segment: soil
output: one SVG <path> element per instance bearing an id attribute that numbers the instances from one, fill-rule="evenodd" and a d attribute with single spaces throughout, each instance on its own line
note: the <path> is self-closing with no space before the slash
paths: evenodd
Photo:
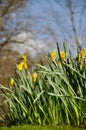
<path id="1" fill-rule="evenodd" d="M 7 50 L 8 51 L 4 50 L 6 51 L 1 51 L 0 54 L 0 84 L 5 85 L 3 86 L 7 86 L 8 80 L 9 78 L 14 76 L 15 72 L 15 68 L 16 64 L 17 63 L 19 58 L 19 54 L 15 52 Z"/>

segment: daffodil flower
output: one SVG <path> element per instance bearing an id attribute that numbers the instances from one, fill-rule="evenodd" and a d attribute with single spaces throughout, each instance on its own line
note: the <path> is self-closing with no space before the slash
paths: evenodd
<path id="1" fill-rule="evenodd" d="M 21 57 L 23 58 L 26 63 L 27 60 L 27 56 L 25 54 Z"/>
<path id="2" fill-rule="evenodd" d="M 12 77 L 10 80 L 10 84 L 13 86 L 15 83 L 14 79 Z"/>
<path id="3" fill-rule="evenodd" d="M 26 70 L 28 67 L 27 63 L 25 62 L 24 61 L 23 66 Z"/>
<path id="4" fill-rule="evenodd" d="M 63 61 L 66 57 L 66 55 L 64 51 L 60 51 L 60 56 Z"/>
<path id="5" fill-rule="evenodd" d="M 55 50 L 54 49 L 51 53 L 52 59 L 55 60 L 56 60 L 57 56 L 57 54 Z"/>
<path id="6" fill-rule="evenodd" d="M 18 70 L 20 70 L 20 71 L 24 69 L 27 69 L 28 67 L 27 63 L 24 61 L 20 63 L 17 65 Z"/>
<path id="7" fill-rule="evenodd" d="M 33 81 L 36 82 L 37 80 L 37 74 L 38 73 L 34 72 L 32 78 L 33 76 Z"/>
<path id="8" fill-rule="evenodd" d="M 17 65 L 18 70 L 22 70 L 23 68 L 24 62 L 22 62 Z"/>
<path id="9" fill-rule="evenodd" d="M 81 50 L 81 54 L 82 60 L 84 60 L 86 56 L 86 48 L 85 48 Z"/>

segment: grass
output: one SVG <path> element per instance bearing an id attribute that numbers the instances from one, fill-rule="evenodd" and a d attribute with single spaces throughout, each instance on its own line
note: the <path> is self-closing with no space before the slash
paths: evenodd
<path id="1" fill-rule="evenodd" d="M 34 126 L 30 125 L 26 125 L 22 126 L 17 126 L 13 127 L 15 126 L 9 127 L 0 127 L 0 130 L 86 130 L 82 128 L 83 129 L 77 128 L 76 128 L 68 126 L 51 126 L 47 125 L 49 126 L 45 125 L 47 126 L 33 125 Z"/>
<path id="2" fill-rule="evenodd" d="M 4 87 L 3 85 L 0 85 L 0 88 L 3 94 L 1 95 L 4 97 L 6 106 L 8 107 L 8 112 L 3 111 L 3 116 L 2 114 L 1 120 L 8 125 L 12 125 L 12 124 L 16 125 L 29 124 L 38 124 L 43 125 L 47 124 L 51 125 L 65 125 L 63 124 L 72 125 L 79 125 L 86 124 L 86 93 L 85 95 L 86 89 L 86 58 L 85 60 L 86 55 L 86 51 L 85 49 L 78 52 L 77 53 L 76 57 L 73 57 L 66 46 L 65 44 L 64 47 L 64 51 L 60 51 L 58 44 L 57 45 L 57 51 L 54 51 L 46 57 L 46 65 L 41 64 L 37 64 L 35 70 L 32 70 L 32 73 L 28 71 L 28 62 L 27 58 L 24 54 L 23 57 L 23 61 L 19 64 L 17 65 L 16 70 L 16 74 L 14 78 L 11 78 L 11 80 L 8 85 L 8 87 Z"/>

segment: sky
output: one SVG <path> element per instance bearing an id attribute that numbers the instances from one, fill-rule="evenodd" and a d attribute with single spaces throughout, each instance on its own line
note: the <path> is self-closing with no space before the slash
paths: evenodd
<path id="1" fill-rule="evenodd" d="M 72 27 L 72 24 L 70 18 L 70 14 L 68 10 L 65 5 L 64 0 L 62 0 L 59 2 L 59 0 L 57 0 L 58 2 L 57 4 L 55 1 L 55 0 L 30 0 L 29 3 L 30 16 L 32 17 L 32 21 L 31 22 L 33 23 L 33 27 L 31 28 L 35 31 L 36 29 L 38 33 L 37 35 L 39 38 L 43 38 L 48 39 L 48 38 L 56 41 L 57 39 L 59 42 L 63 42 L 64 40 L 68 40 L 68 42 L 70 38 L 71 42 L 74 38 L 74 35 Z M 74 4 L 73 6 L 74 14 L 74 24 L 76 28 L 78 37 L 82 40 L 82 36 L 86 38 L 86 10 L 84 11 L 82 10 L 84 5 L 85 8 L 86 6 L 86 0 L 72 0 Z M 75 3 L 77 6 L 74 7 Z M 51 35 L 53 34 L 54 36 Z M 52 34 L 51 32 L 52 30 Z"/>

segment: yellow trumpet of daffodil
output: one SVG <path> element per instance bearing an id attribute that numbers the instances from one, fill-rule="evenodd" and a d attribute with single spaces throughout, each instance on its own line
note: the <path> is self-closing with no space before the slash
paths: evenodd
<path id="1" fill-rule="evenodd" d="M 27 63 L 24 61 L 20 63 L 17 65 L 18 70 L 20 70 L 20 71 L 24 69 L 27 69 L 28 67 Z"/>
<path id="2" fill-rule="evenodd" d="M 17 67 L 18 70 L 23 70 L 23 68 L 24 62 L 22 62 L 18 64 Z"/>
<path id="3" fill-rule="evenodd" d="M 55 50 L 54 49 L 51 53 L 51 56 L 53 60 L 56 60 L 57 56 L 57 54 Z"/>
<path id="4" fill-rule="evenodd" d="M 37 80 L 37 74 L 38 73 L 34 72 L 32 78 L 33 76 L 33 81 L 36 82 Z"/>
<path id="5" fill-rule="evenodd" d="M 12 77 L 10 80 L 10 84 L 13 86 L 15 83 L 14 79 Z"/>

